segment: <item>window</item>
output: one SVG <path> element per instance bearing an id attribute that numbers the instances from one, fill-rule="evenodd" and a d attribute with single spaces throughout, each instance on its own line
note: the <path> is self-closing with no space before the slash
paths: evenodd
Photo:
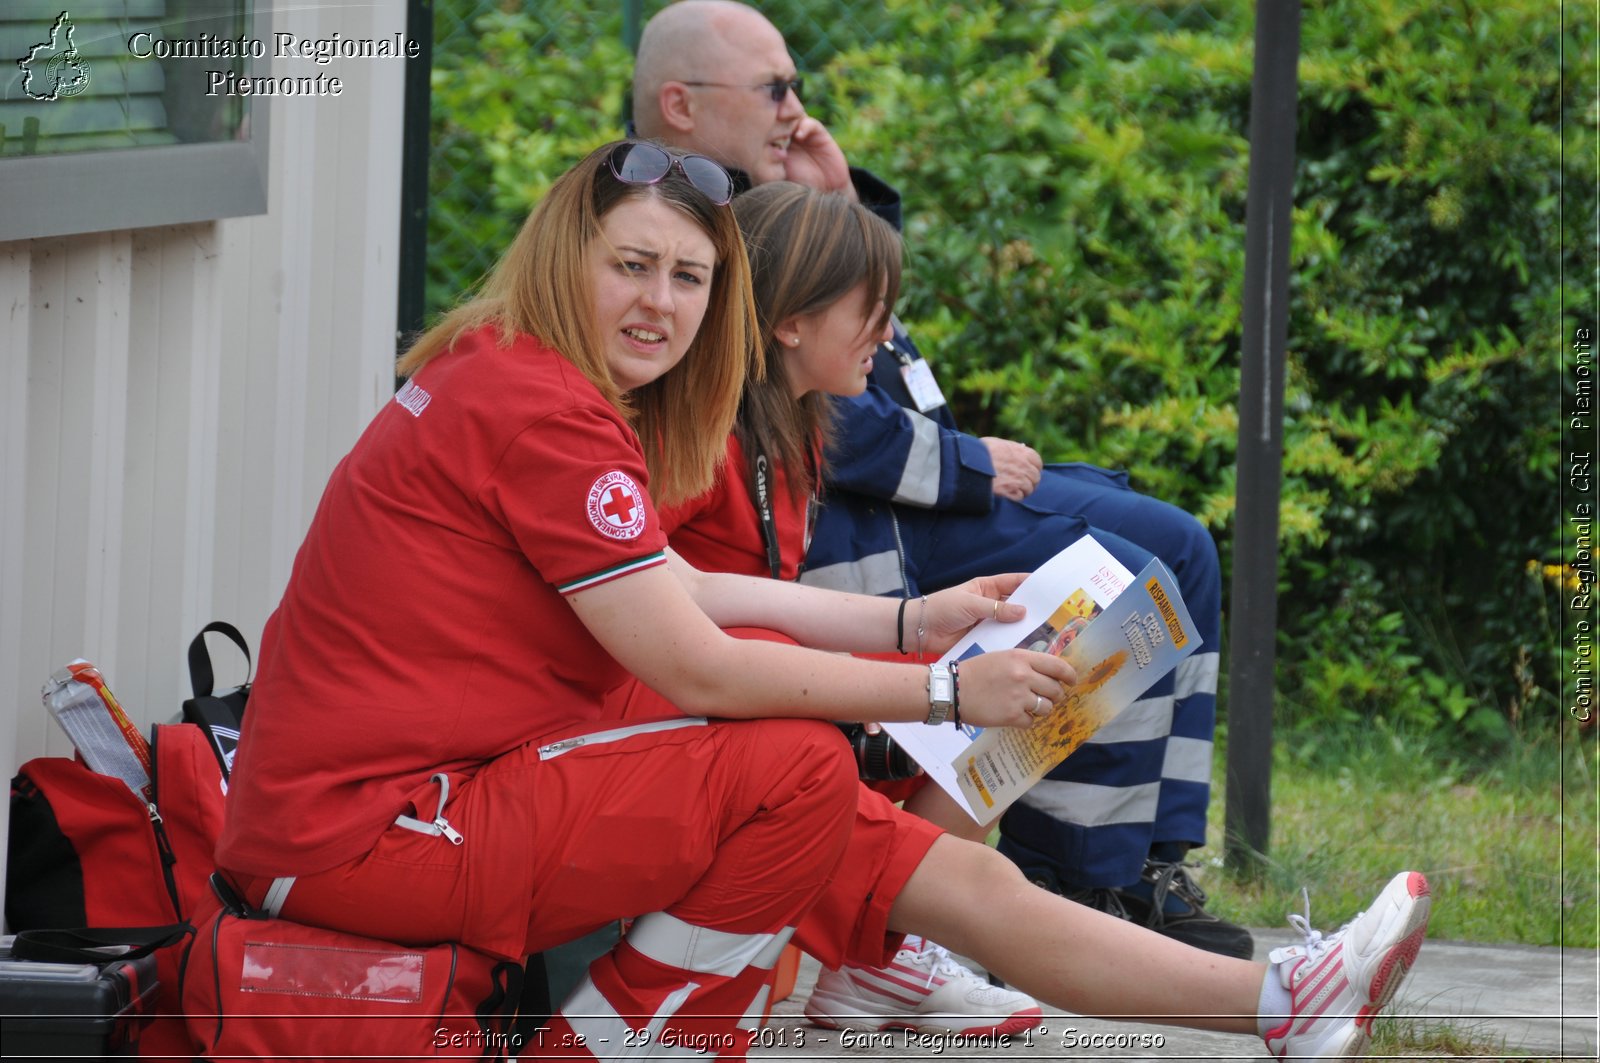
<path id="1" fill-rule="evenodd" d="M 177 223 L 264 212 L 266 205 L 267 102 L 236 90 L 239 83 L 266 74 L 271 52 L 269 0 L 8 0 L 0 9 L 0 224 L 0 240 Z"/>

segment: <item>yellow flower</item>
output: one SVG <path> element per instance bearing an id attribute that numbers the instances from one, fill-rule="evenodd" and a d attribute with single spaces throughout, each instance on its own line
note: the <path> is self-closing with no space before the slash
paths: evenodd
<path id="1" fill-rule="evenodd" d="M 1536 560 L 1529 560 L 1526 564 L 1526 570 L 1532 575 L 1538 576 L 1566 593 L 1576 593 L 1582 589 L 1582 582 L 1578 571 L 1574 566 L 1567 564 L 1542 563 Z"/>

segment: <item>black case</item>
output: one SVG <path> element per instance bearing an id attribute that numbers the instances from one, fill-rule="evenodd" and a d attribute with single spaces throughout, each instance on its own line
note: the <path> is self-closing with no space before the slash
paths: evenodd
<path id="1" fill-rule="evenodd" d="M 150 1014 L 158 987 L 154 956 L 146 956 L 133 960 L 115 959 L 84 972 L 78 965 L 39 963 L 13 960 L 8 951 L 0 951 L 0 1040 L 6 1060 L 90 1059 L 111 1055 L 137 1055 L 138 1034 L 145 1018 Z M 62 977 L 75 971 L 89 975 L 81 978 Z"/>

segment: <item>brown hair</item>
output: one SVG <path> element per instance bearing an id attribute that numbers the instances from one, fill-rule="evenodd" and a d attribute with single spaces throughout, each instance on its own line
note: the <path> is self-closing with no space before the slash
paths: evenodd
<path id="1" fill-rule="evenodd" d="M 446 350 L 466 331 L 489 324 L 498 325 L 501 344 L 509 346 L 516 334 L 531 334 L 570 360 L 611 404 L 629 418 L 641 440 L 651 481 L 651 496 L 661 505 L 682 501 L 709 489 L 722 458 L 747 376 L 764 372 L 755 354 L 756 321 L 747 257 L 732 210 L 713 205 L 675 165 L 658 184 L 628 184 L 614 178 L 606 162 L 620 141 L 594 151 L 555 182 L 476 293 L 445 315 L 397 363 L 398 374 L 408 377 Z M 624 395 L 610 374 L 595 320 L 594 295 L 586 266 L 590 241 L 601 236 L 600 220 L 623 201 L 654 196 L 696 222 L 711 239 L 717 258 L 706 314 L 682 361 L 661 377 Z"/>
<path id="2" fill-rule="evenodd" d="M 797 498 L 809 495 L 815 486 L 812 458 L 817 442 L 826 443 L 831 434 L 832 396 L 812 392 L 795 401 L 775 330 L 792 316 L 821 312 L 865 282 L 883 284 L 884 319 L 876 323 L 881 329 L 897 297 L 901 273 L 901 240 L 891 225 L 844 196 L 788 182 L 773 182 L 756 187 L 737 198 L 734 208 L 746 238 L 760 327 L 761 375 L 747 382 L 735 430 L 747 456 L 759 450 L 784 465 L 791 493 Z"/>

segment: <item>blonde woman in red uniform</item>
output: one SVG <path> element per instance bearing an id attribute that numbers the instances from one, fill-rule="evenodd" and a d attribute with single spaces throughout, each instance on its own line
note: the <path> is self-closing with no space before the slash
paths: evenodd
<path id="1" fill-rule="evenodd" d="M 744 1047 L 738 1028 L 791 929 L 831 880 L 857 822 L 855 774 L 836 729 L 815 718 L 869 714 L 920 720 L 929 714 L 928 668 L 855 662 L 792 645 L 730 638 L 721 627 L 755 624 L 828 649 L 893 648 L 895 603 L 696 571 L 669 555 L 652 500 L 678 501 L 710 486 L 749 366 L 755 329 L 746 262 L 721 166 L 643 143 L 600 149 L 555 184 L 479 293 L 422 338 L 400 364 L 408 380 L 332 474 L 278 607 L 268 624 L 217 860 L 251 901 L 296 921 L 408 943 L 454 940 L 513 960 L 584 934 L 622 915 L 641 916 L 626 944 L 596 964 L 550 1041 L 620 1046 L 628 1024 L 657 1020 L 700 1042 Z M 992 725 L 1024 725 L 1038 697 L 1054 697 L 1070 674 L 1043 655 L 1020 655 L 962 677 L 963 712 Z M 998 579 L 929 600 L 928 639 L 946 644 L 991 611 L 1009 585 Z M 697 716 L 618 725 L 642 684 Z"/>

